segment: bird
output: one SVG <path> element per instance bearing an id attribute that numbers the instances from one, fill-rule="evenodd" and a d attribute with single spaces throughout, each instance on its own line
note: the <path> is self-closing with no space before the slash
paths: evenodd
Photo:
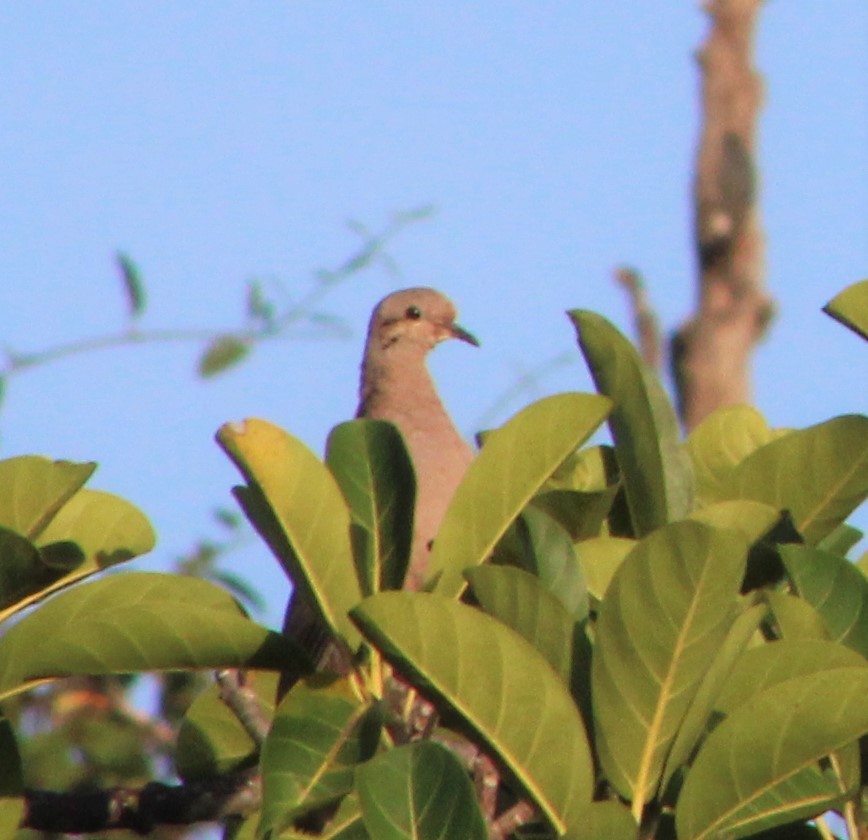
<path id="1" fill-rule="evenodd" d="M 414 525 L 409 567 L 404 587 L 412 591 L 424 586 L 431 545 L 455 491 L 474 457 L 473 450 L 456 428 L 439 395 L 426 363 L 428 354 L 442 341 L 454 338 L 478 347 L 479 343 L 475 336 L 456 323 L 456 306 L 444 295 L 433 288 L 419 287 L 401 290 L 386 296 L 374 309 L 370 320 L 361 368 L 359 399 L 356 417 L 385 420 L 394 424 L 402 435 L 414 467 L 416 482 Z"/>

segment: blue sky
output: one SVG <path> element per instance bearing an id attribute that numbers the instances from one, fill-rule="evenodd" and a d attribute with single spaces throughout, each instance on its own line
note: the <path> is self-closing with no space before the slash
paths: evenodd
<path id="1" fill-rule="evenodd" d="M 227 503 L 236 475 L 211 438 L 221 422 L 253 415 L 276 421 L 321 452 L 328 429 L 355 411 L 359 356 L 370 309 L 385 293 L 407 285 L 432 285 L 449 293 L 483 346 L 443 345 L 431 360 L 445 399 L 468 436 L 519 375 L 569 350 L 576 363 L 559 368 L 497 416 L 497 423 L 538 395 L 591 387 L 563 311 L 576 307 L 596 309 L 629 330 L 625 303 L 610 277 L 616 264 L 635 264 L 645 275 L 653 303 L 668 330 L 688 315 L 694 299 L 689 193 L 697 123 L 697 70 L 693 57 L 707 24 L 695 3 L 604 4 L 507 0 L 499 2 L 254 1 L 0 3 L 0 342 L 20 353 L 111 331 L 123 323 L 124 303 L 111 256 L 120 248 L 137 260 L 150 303 L 141 328 L 234 327 L 241 316 L 244 283 L 252 277 L 277 279 L 298 296 L 309 290 L 313 270 L 340 263 L 358 244 L 344 222 L 353 218 L 377 229 L 395 212 L 431 203 L 437 213 L 402 233 L 389 249 L 402 276 L 374 269 L 337 288 L 323 305 L 353 330 L 346 340 L 268 343 L 242 368 L 210 383 L 195 380 L 195 346 L 138 347 L 66 360 L 11 380 L 0 413 L 0 457 L 31 452 L 101 463 L 92 484 L 134 500 L 153 519 L 161 541 L 144 568 L 160 568 L 200 537 L 215 534 L 208 510 Z M 756 403 L 774 426 L 802 426 L 865 407 L 866 348 L 818 311 L 840 288 L 865 276 L 867 263 L 868 11 L 861 0 L 766 5 L 756 57 L 768 89 L 759 145 L 769 290 L 777 298 L 778 318 L 756 357 Z M 278 622 L 286 583 L 262 546 L 235 554 L 232 564 L 270 593 L 269 621 Z"/>

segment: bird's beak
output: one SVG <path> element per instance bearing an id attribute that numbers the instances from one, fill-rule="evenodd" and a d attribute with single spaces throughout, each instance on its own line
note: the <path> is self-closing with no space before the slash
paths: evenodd
<path id="1" fill-rule="evenodd" d="M 480 343 L 476 337 L 471 333 L 458 325 L 453 323 L 454 324 L 449 325 L 449 331 L 452 337 L 462 340 L 474 346 L 479 347 Z"/>

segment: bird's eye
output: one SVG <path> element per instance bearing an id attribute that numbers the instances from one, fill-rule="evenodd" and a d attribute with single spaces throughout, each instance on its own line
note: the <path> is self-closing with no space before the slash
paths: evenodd
<path id="1" fill-rule="evenodd" d="M 413 305 L 406 309 L 405 315 L 408 319 L 417 320 L 421 318 L 422 314 L 420 309 L 417 306 Z"/>

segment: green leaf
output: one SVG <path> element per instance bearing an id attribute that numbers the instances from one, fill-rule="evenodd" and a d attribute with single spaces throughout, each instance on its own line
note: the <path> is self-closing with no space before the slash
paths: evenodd
<path id="1" fill-rule="evenodd" d="M 782 591 L 768 590 L 763 593 L 763 597 L 771 609 L 780 636 L 786 640 L 829 640 L 829 634 L 822 617 L 816 609 L 805 600 Z"/>
<path id="2" fill-rule="evenodd" d="M 848 553 L 854 546 L 860 542 L 864 535 L 862 531 L 845 523 L 836 528 L 828 535 L 818 542 L 817 547 L 825 551 L 838 555 L 842 557 L 846 557 Z"/>
<path id="3" fill-rule="evenodd" d="M 802 430 L 792 432 L 759 448 L 739 464 L 730 475 L 722 491 L 723 497 L 753 499 L 790 512 L 796 527 L 809 545 L 814 545 L 840 525 L 868 494 L 868 417 L 848 414 Z"/>
<path id="4" fill-rule="evenodd" d="M 227 592 L 209 583 L 195 578 L 153 573 L 129 573 L 114 575 L 76 587 L 58 595 L 18 622 L 0 640 L 0 698 L 17 692 L 36 681 L 64 676 L 194 668 L 246 667 L 257 668 L 310 667 L 287 639 L 247 619 Z"/>
<path id="5" fill-rule="evenodd" d="M 384 752 L 358 768 L 356 783 L 367 832 L 378 840 L 449 840 L 460 837 L 464 840 L 486 840 L 488 832 L 466 772 L 458 760 L 448 749 L 434 742 L 423 741 Z"/>
<path id="6" fill-rule="evenodd" d="M 723 492 L 730 475 L 734 468 L 755 451 L 776 438 L 776 434 L 770 429 L 761 413 L 755 408 L 745 405 L 734 405 L 718 409 L 708 416 L 689 433 L 685 446 L 692 462 L 696 481 L 697 501 L 703 506 L 724 498 Z"/>
<path id="7" fill-rule="evenodd" d="M 179 730 L 175 755 L 175 771 L 182 780 L 189 781 L 234 772 L 255 763 L 258 758 L 259 747 L 234 713 L 221 698 L 218 685 L 212 685 L 197 696 L 185 714 Z M 258 712 L 262 719 L 270 721 L 274 713 L 273 699 L 276 695 L 279 678 L 278 673 L 246 671 L 245 686 L 255 694 Z"/>
<path id="8" fill-rule="evenodd" d="M 849 286 L 823 307 L 823 311 L 831 317 L 868 341 L 868 278 Z"/>
<path id="9" fill-rule="evenodd" d="M 679 840 L 708 840 L 721 837 L 738 838 L 793 821 L 813 817 L 838 804 L 847 794 L 834 774 L 823 774 L 818 761 L 868 732 L 868 666 L 855 667 L 835 667 L 780 682 L 760 692 L 732 712 L 709 736 L 687 775 L 676 809 L 676 827 Z"/>
<path id="10" fill-rule="evenodd" d="M 401 434 L 393 424 L 384 421 L 360 419 L 338 425 L 332 430 L 327 442 L 326 463 L 334 475 L 348 504 L 361 545 L 356 560 L 363 593 L 369 595 L 384 589 L 399 589 L 403 584 L 410 553 L 415 494 L 415 477 L 412 463 Z"/>
<path id="11" fill-rule="evenodd" d="M 361 592 L 350 545 L 350 515 L 339 487 L 330 472 L 303 443 L 277 427 L 263 420 L 249 419 L 241 423 L 225 424 L 217 433 L 218 442 L 248 482 L 248 490 L 239 489 L 237 495 L 251 521 L 266 541 L 307 603 L 315 607 L 330 628 L 341 634 L 352 648 L 358 645 L 361 638 L 346 613 L 361 600 Z"/>
<path id="12" fill-rule="evenodd" d="M 555 519 L 530 505 L 521 515 L 516 524 L 516 530 L 522 550 L 517 562 L 536 577 L 541 585 L 558 599 L 575 620 L 582 620 L 587 617 L 589 608 L 588 593 L 581 567 L 573 543 L 568 534 Z"/>
<path id="13" fill-rule="evenodd" d="M 43 589 L 66 574 L 66 569 L 45 563 L 36 546 L 23 536 L 4 528 L 0 528 L 0 611 Z M 6 613 L 0 612 L 0 619 L 4 618 Z"/>
<path id="14" fill-rule="evenodd" d="M 0 499 L 0 525 L 32 539 L 37 537 L 56 513 L 84 484 L 96 469 L 96 463 L 76 463 L 68 461 L 53 461 L 40 456 L 20 456 L 0 461 L 0 485 L 3 489 Z"/>
<path id="15" fill-rule="evenodd" d="M 238 364 L 250 353 L 251 347 L 249 342 L 232 335 L 224 335 L 215 339 L 207 346 L 198 363 L 198 374 L 204 378 L 212 377 Z"/>
<path id="16" fill-rule="evenodd" d="M 435 540 L 430 560 L 429 571 L 439 593 L 455 597 L 461 594 L 465 586 L 463 570 L 485 562 L 499 539 L 543 483 L 571 452 L 587 439 L 605 418 L 610 406 L 609 400 L 592 394 L 567 393 L 545 398 L 525 408 L 499 429 L 488 436 L 481 451 L 471 464 L 454 497 Z"/>
<path id="17" fill-rule="evenodd" d="M 518 568 L 486 565 L 472 569 L 466 573 L 474 594 L 484 610 L 512 629 L 533 645 L 569 685 L 571 668 L 574 619 L 561 602 L 541 585 L 536 577 Z"/>
<path id="18" fill-rule="evenodd" d="M 122 280 L 129 311 L 131 317 L 136 318 L 142 314 L 145 308 L 146 301 L 141 274 L 137 266 L 127 254 L 118 251 L 116 255 L 116 261 Z"/>
<path id="19" fill-rule="evenodd" d="M 635 546 L 637 541 L 631 539 L 612 537 L 600 537 L 580 542 L 577 547 L 577 551 L 589 593 L 597 600 L 602 600 L 614 575 L 624 559 Z"/>
<path id="20" fill-rule="evenodd" d="M 278 832 L 304 813 L 338 799 L 352 789 L 356 767 L 372 755 L 376 747 L 379 728 L 367 705 L 361 703 L 348 680 L 325 680 L 320 676 L 297 683 L 279 705 L 262 752 L 263 800 L 260 833 Z"/>
<path id="21" fill-rule="evenodd" d="M 690 461 L 681 443 L 677 417 L 655 373 L 643 362 L 634 346 L 608 321 L 598 314 L 582 310 L 575 310 L 568 313 L 577 331 L 580 346 L 599 392 L 611 398 L 615 403 L 609 422 L 636 536 L 643 536 L 668 522 L 683 518 L 693 507 L 693 476 Z"/>
<path id="22" fill-rule="evenodd" d="M 616 572 L 601 605 L 595 633 L 596 641 L 592 674 L 592 691 L 601 763 L 608 778 L 624 797 L 632 801 L 634 818 L 640 816 L 643 805 L 655 796 L 663 765 L 686 712 L 714 656 L 725 639 L 735 616 L 736 600 L 746 563 L 746 544 L 735 532 L 714 530 L 697 522 L 682 521 L 655 531 L 639 543 Z"/>
<path id="23" fill-rule="evenodd" d="M 628 808 L 618 802 L 613 801 L 593 802 L 582 825 L 575 830 L 564 836 L 564 840 L 636 840 L 638 828 Z"/>
<path id="24" fill-rule="evenodd" d="M 613 485 L 604 491 L 594 492 L 585 492 L 573 490 L 550 490 L 537 494 L 530 504 L 544 511 L 562 525 L 574 541 L 595 537 L 600 534 L 613 503 L 618 489 L 617 485 Z"/>
<path id="25" fill-rule="evenodd" d="M 781 519 L 780 511 L 767 504 L 746 499 L 741 499 L 712 503 L 691 513 L 690 519 L 701 522 L 716 528 L 724 528 L 737 531 L 752 545 L 768 534 Z"/>
<path id="26" fill-rule="evenodd" d="M 352 614 L 366 636 L 400 672 L 425 695 L 452 710 L 464 727 L 469 727 L 506 766 L 560 833 L 580 823 L 591 801 L 593 777 L 589 745 L 579 713 L 563 681 L 532 646 L 509 628 L 477 609 L 438 595 L 389 591 L 365 600 Z"/>
<path id="27" fill-rule="evenodd" d="M 662 779 L 661 789 L 665 789 L 677 771 L 690 759 L 703 735 L 713 721 L 711 716 L 721 692 L 729 684 L 730 674 L 769 611 L 767 605 L 760 603 L 748 607 L 733 621 L 725 638 L 710 664 L 693 698 L 681 724 L 666 761 Z"/>
<path id="28" fill-rule="evenodd" d="M 781 558 L 800 596 L 817 609 L 822 617 L 831 639 L 856 650 L 868 660 L 868 581 L 852 563 L 836 555 L 816 549 L 793 545 L 780 546 Z"/>

